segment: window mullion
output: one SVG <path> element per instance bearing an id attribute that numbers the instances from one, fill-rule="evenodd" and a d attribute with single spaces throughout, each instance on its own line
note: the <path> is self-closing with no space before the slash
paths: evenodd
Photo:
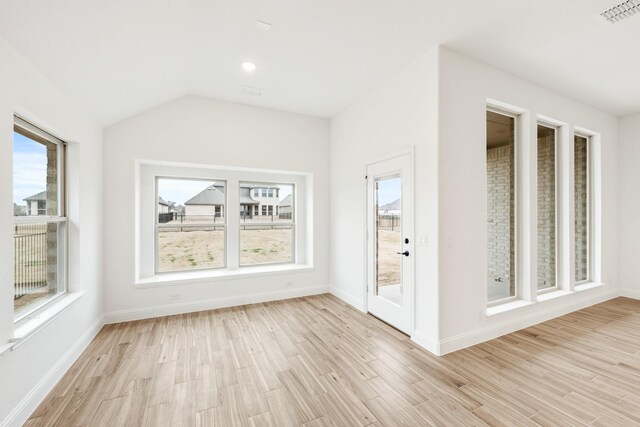
<path id="1" fill-rule="evenodd" d="M 240 204 L 239 183 L 238 179 L 230 178 L 227 181 L 226 214 L 227 212 L 227 228 L 226 237 L 227 241 L 226 250 L 226 254 L 227 268 L 232 270 L 239 268 L 240 247 L 240 233 L 239 229 L 240 225 Z"/>

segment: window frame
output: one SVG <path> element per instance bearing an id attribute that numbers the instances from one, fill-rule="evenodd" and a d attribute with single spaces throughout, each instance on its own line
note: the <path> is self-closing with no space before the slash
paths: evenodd
<path id="1" fill-rule="evenodd" d="M 542 295 L 548 293 L 557 291 L 561 289 L 560 282 L 560 263 L 562 262 L 560 249 L 561 237 L 560 229 L 561 225 L 560 195 L 561 179 L 561 173 L 560 160 L 562 159 L 561 152 L 561 140 L 560 136 L 561 130 L 561 126 L 544 120 L 538 119 L 536 125 L 536 161 L 538 158 L 538 143 L 537 126 L 545 127 L 554 131 L 554 169 L 555 173 L 554 180 L 555 202 L 554 204 L 555 240 L 555 281 L 554 286 L 542 289 L 538 289 L 537 284 L 537 276 L 535 287 L 538 295 Z M 536 195 L 537 193 L 537 185 L 539 177 L 537 172 L 537 161 L 536 164 Z M 539 208 L 537 204 L 537 197 L 536 200 L 536 213 Z M 536 260 L 538 255 L 536 246 Z M 536 231 L 538 225 L 536 220 Z"/>
<path id="2" fill-rule="evenodd" d="M 154 254 L 154 275 L 158 276 L 163 275 L 184 272 L 215 270 L 227 269 L 227 237 L 228 231 L 226 215 L 221 217 L 225 220 L 220 223 L 216 223 L 214 219 L 218 217 L 216 213 L 218 207 L 214 206 L 213 222 L 209 223 L 187 224 L 181 224 L 180 227 L 187 228 L 208 227 L 206 226 L 220 227 L 224 227 L 223 240 L 223 265 L 219 267 L 211 267 L 193 268 L 180 270 L 160 271 L 159 268 L 160 261 L 158 225 L 160 225 L 158 221 L 159 213 L 159 205 L 155 202 L 155 209 Z M 227 200 L 227 185 L 226 181 L 219 179 L 181 178 L 161 176 L 155 176 L 155 201 L 159 198 L 158 184 L 159 180 L 164 179 L 176 180 L 195 181 L 199 180 L 209 182 L 224 182 L 225 189 L 224 198 L 224 203 L 225 209 L 222 211 L 226 212 Z"/>
<path id="3" fill-rule="evenodd" d="M 224 280 L 235 277 L 261 273 L 278 273 L 299 271 L 303 269 L 313 268 L 314 255 L 313 232 L 313 173 L 306 172 L 242 168 L 238 167 L 146 160 L 135 160 L 135 250 L 134 287 L 141 288 L 160 286 L 168 286 L 186 281 L 203 280 L 213 281 Z M 173 179 L 195 179 L 227 181 L 225 217 L 227 231 L 226 236 L 226 268 L 220 268 L 204 270 L 184 270 L 160 274 L 155 274 L 155 227 L 157 204 L 155 184 L 157 176 Z M 294 253 L 294 262 L 281 265 L 267 264 L 244 265 L 240 267 L 239 233 L 241 218 L 241 207 L 238 187 L 240 182 L 258 183 L 263 182 L 272 182 L 278 184 L 294 184 L 297 203 L 295 208 L 296 226 Z"/>
<path id="4" fill-rule="evenodd" d="M 289 185 L 292 187 L 292 207 L 291 220 L 292 240 L 291 244 L 292 260 L 290 261 L 249 264 L 242 264 L 241 259 L 242 254 L 241 233 L 242 229 L 238 226 L 238 254 L 239 268 L 248 268 L 260 266 L 286 265 L 288 264 L 295 265 L 297 264 L 296 249 L 297 236 L 296 223 L 296 207 L 295 203 L 296 197 L 296 184 L 292 182 L 267 182 L 243 181 L 239 181 L 239 188 L 244 184 L 258 183 L 261 185 L 263 184 L 268 186 Z M 271 216 L 268 214 L 269 209 L 274 210 L 274 205 L 268 204 L 270 205 L 262 205 L 263 211 L 266 207 L 267 215 L 260 215 L 263 216 Z M 271 225 L 274 223 L 265 220 L 264 222 L 256 222 L 251 225 Z M 276 214 L 271 214 L 272 218 Z"/>
<path id="5" fill-rule="evenodd" d="M 594 281 L 593 263 L 592 259 L 594 250 L 592 246 L 593 232 L 593 198 L 592 194 L 593 186 L 593 168 L 592 164 L 593 154 L 593 140 L 594 136 L 578 130 L 574 130 L 573 137 L 574 148 L 575 146 L 575 137 L 585 138 L 586 142 L 586 179 L 587 183 L 586 190 L 586 230 L 587 268 L 586 267 L 587 277 L 585 280 L 577 281 L 575 275 L 575 270 L 572 279 L 575 288 L 577 287 L 591 283 Z M 572 202 L 574 211 L 574 220 L 572 226 L 574 229 L 574 246 L 573 250 L 574 254 L 574 270 L 576 257 L 575 248 L 575 218 L 576 196 L 574 192 Z M 575 150 L 573 150 L 572 162 L 575 168 Z M 573 179 L 575 180 L 575 170 L 573 170 Z M 574 183 L 574 191 L 575 193 L 575 182 Z"/>
<path id="6" fill-rule="evenodd" d="M 67 194 L 67 142 L 36 126 L 19 116 L 14 114 L 13 127 L 13 132 L 18 133 L 36 142 L 43 143 L 37 139 L 41 139 L 56 146 L 57 204 L 57 215 L 13 216 L 12 225 L 43 223 L 48 224 L 58 224 L 57 236 L 58 256 L 63 259 L 57 259 L 57 279 L 58 293 L 27 306 L 28 309 L 16 314 L 15 305 L 13 311 L 14 326 L 18 327 L 54 304 L 69 293 L 69 228 Z M 12 250 L 12 258 L 15 259 L 15 246 Z M 15 281 L 13 285 L 15 293 Z"/>
<path id="7" fill-rule="evenodd" d="M 520 177 L 521 170 L 519 158 L 521 149 L 520 145 L 522 140 L 521 133 L 523 118 L 523 112 L 496 105 L 492 103 L 487 103 L 485 110 L 485 127 L 486 125 L 486 113 L 491 112 L 512 118 L 514 121 L 514 150 L 513 154 L 514 174 L 514 183 L 513 187 L 514 195 L 514 260 L 515 264 L 514 273 L 514 295 L 491 301 L 488 300 L 488 283 L 486 283 L 485 290 L 485 298 L 487 298 L 487 308 L 498 306 L 516 301 L 522 298 L 522 293 L 520 280 L 521 274 L 521 266 L 519 259 L 521 251 L 519 247 L 521 239 L 519 230 L 520 224 L 520 200 L 522 196 L 519 190 L 521 178 Z M 485 261 L 485 267 L 488 267 L 488 257 Z M 488 169 L 485 162 L 485 174 Z M 486 148 L 486 136 L 485 138 L 485 150 Z M 488 195 L 485 198 L 485 204 Z"/>

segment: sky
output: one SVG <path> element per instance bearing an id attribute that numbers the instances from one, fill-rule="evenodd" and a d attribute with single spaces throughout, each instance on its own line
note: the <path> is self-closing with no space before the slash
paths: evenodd
<path id="1" fill-rule="evenodd" d="M 170 201 L 175 202 L 179 205 L 184 205 L 185 202 L 216 182 L 212 181 L 202 180 L 171 179 L 158 179 L 158 194 L 166 201 Z M 279 199 L 282 200 L 292 192 L 292 185 L 279 185 L 280 189 L 279 195 Z"/>
<path id="2" fill-rule="evenodd" d="M 401 178 L 396 178 L 386 179 L 378 181 L 378 206 L 382 206 L 389 203 L 393 202 L 401 198 Z"/>
<path id="3" fill-rule="evenodd" d="M 24 199 L 38 193 L 46 190 L 46 169 L 47 163 L 45 146 L 22 135 L 14 132 L 13 137 L 13 201 L 19 205 L 25 205 Z"/>

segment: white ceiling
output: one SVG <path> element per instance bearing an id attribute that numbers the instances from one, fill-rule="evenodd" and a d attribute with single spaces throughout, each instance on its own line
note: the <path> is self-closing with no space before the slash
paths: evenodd
<path id="1" fill-rule="evenodd" d="M 182 95 L 191 94 L 331 118 L 361 96 L 375 84 L 438 43 L 620 116 L 640 111 L 640 14 L 612 26 L 597 15 L 620 0 L 93 0 L 0 0 L 0 33 L 58 85 L 73 96 L 105 126 Z M 239 94 L 241 84 L 262 89 L 264 94 L 257 98 Z M 244 60 L 254 61 L 259 67 L 253 75 L 243 72 L 240 65 Z M 269 32 L 256 29 L 257 19 L 273 24 Z"/>

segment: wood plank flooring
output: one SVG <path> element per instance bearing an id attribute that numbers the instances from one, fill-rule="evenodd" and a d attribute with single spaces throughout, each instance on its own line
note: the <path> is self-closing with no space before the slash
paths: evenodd
<path id="1" fill-rule="evenodd" d="M 310 297 L 138 321 L 106 326 L 34 413 L 25 425 L 184 426 L 467 426 L 501 425 L 508 426 L 640 426 L 640 301 L 620 298 L 439 358 L 419 348 L 405 336 L 371 316 L 360 313 L 329 294 Z"/>

